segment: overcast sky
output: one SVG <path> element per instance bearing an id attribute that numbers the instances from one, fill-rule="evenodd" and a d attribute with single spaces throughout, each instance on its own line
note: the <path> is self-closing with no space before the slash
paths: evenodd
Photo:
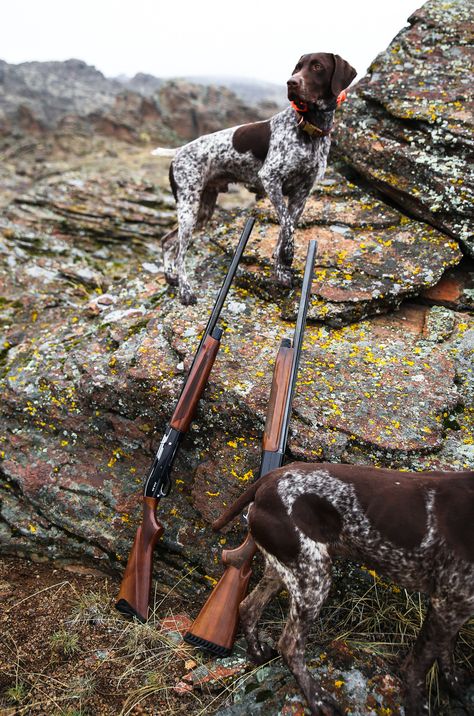
<path id="1" fill-rule="evenodd" d="M 94 65 L 108 77 L 144 72 L 162 77 L 191 75 L 214 75 L 241 76 L 284 84 L 301 54 L 320 51 L 333 52 L 348 60 L 362 76 L 370 63 L 406 23 L 408 16 L 423 4 L 422 0 L 314 0 L 281 2 L 262 0 L 195 0 L 53 0 L 0 0 L 0 58 L 12 63 L 36 60 L 64 60 L 74 57 Z"/>

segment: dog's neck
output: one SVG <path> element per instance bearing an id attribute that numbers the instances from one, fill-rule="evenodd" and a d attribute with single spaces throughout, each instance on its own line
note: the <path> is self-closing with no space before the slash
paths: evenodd
<path id="1" fill-rule="evenodd" d="M 304 112 L 293 104 L 293 108 L 297 118 L 297 124 L 299 129 L 315 139 L 330 135 L 332 128 L 335 108 L 321 108 L 314 104 L 308 104 Z"/>

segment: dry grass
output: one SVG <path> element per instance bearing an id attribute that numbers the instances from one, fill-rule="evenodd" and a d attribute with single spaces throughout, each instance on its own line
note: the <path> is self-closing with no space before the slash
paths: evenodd
<path id="1" fill-rule="evenodd" d="M 167 715 L 192 714 L 196 716 L 216 713 L 251 681 L 256 679 L 258 668 L 239 673 L 229 678 L 215 678 L 212 682 L 182 693 L 177 693 L 176 686 L 194 661 L 193 669 L 208 663 L 209 659 L 182 642 L 176 632 L 160 630 L 160 620 L 176 613 L 174 590 L 157 602 L 148 624 L 125 621 L 112 606 L 119 585 L 105 578 L 63 579 L 54 581 L 40 590 L 25 585 L 25 596 L 18 591 L 4 612 L 2 629 L 5 636 L 0 648 L 0 712 L 3 716 L 43 714 L 50 716 L 136 716 L 140 714 Z M 424 615 L 425 605 L 419 594 L 412 594 L 385 583 L 376 575 L 353 570 L 336 576 L 334 590 L 311 634 L 309 652 L 319 653 L 333 642 L 343 642 L 354 654 L 355 659 L 362 654 L 380 657 L 392 664 L 407 651 L 416 636 Z M 456 654 L 458 665 L 473 670 L 474 622 L 470 621 L 461 632 Z M 286 606 L 284 597 L 275 603 L 263 625 L 265 633 L 274 640 L 278 638 L 284 622 Z M 440 686 L 437 669 L 433 667 L 428 675 L 427 684 L 433 711 L 440 705 L 442 713 L 449 714 L 449 704 Z M 41 566 L 36 583 L 45 583 L 48 567 Z M 39 595 L 43 611 L 38 613 Z M 182 583 L 173 588 L 179 593 Z M 351 592 L 347 594 L 347 584 L 351 584 Z"/>

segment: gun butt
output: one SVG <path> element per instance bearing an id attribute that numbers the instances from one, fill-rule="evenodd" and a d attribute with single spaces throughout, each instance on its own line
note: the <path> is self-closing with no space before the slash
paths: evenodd
<path id="1" fill-rule="evenodd" d="M 184 640 L 188 643 L 221 658 L 230 655 L 234 644 L 239 622 L 239 605 L 247 594 L 249 581 L 252 573 L 251 564 L 257 549 L 250 533 L 242 545 L 233 550 L 227 550 L 223 552 L 222 560 L 226 567 L 225 572 L 211 593 L 190 630 L 184 635 Z"/>
<path id="2" fill-rule="evenodd" d="M 152 576 L 154 546 L 159 538 L 163 534 L 164 528 L 157 522 L 155 513 L 158 502 L 158 498 L 147 497 L 143 498 L 143 515 L 142 524 L 138 527 L 122 581 L 118 599 L 115 605 L 116 609 L 125 616 L 137 618 L 140 622 L 145 622 L 148 618 Z"/>
<path id="3" fill-rule="evenodd" d="M 184 636 L 184 640 L 189 644 L 211 653 L 220 658 L 231 655 L 239 622 L 239 605 L 246 595 L 251 574 L 251 569 L 238 569 L 233 566 L 228 566 L 220 580 L 212 592 L 190 630 Z"/>

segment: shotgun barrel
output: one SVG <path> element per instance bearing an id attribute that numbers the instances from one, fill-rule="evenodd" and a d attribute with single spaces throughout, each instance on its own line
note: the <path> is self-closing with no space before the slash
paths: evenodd
<path id="1" fill-rule="evenodd" d="M 125 616 L 134 617 L 143 622 L 148 619 L 153 563 L 153 551 L 156 543 L 165 530 L 155 517 L 159 500 L 169 494 L 171 487 L 171 470 L 177 450 L 192 421 L 197 405 L 207 382 L 219 348 L 222 330 L 217 324 L 223 305 L 255 222 L 254 218 L 249 218 L 245 225 L 227 273 L 217 297 L 206 327 L 187 376 L 184 382 L 173 414 L 164 434 L 144 484 L 143 493 L 143 511 L 141 524 L 138 528 L 123 577 L 119 594 L 115 607 Z"/>
<path id="2" fill-rule="evenodd" d="M 231 654 L 239 622 L 239 605 L 246 595 L 250 578 L 252 573 L 251 564 L 257 549 L 252 537 L 249 532 L 244 542 L 237 548 L 223 551 L 222 559 L 225 569 L 223 576 L 213 590 L 190 629 L 183 637 L 186 642 L 221 658 Z M 274 469 L 282 465 L 286 448 L 293 395 L 296 383 L 308 308 L 311 295 L 311 290 L 317 245 L 317 241 L 309 241 L 299 307 L 292 344 L 288 339 L 284 339 L 281 343 L 275 364 L 262 444 L 261 464 L 258 479 Z"/>

